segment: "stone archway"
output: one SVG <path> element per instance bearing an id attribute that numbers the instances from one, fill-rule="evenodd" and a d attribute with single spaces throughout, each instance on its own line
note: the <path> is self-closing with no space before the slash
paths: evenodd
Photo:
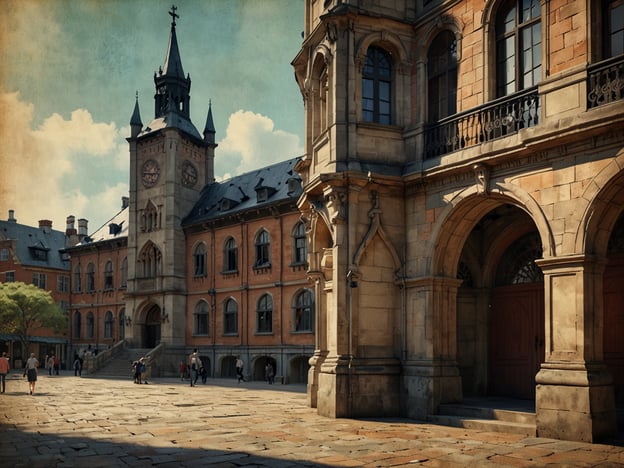
<path id="1" fill-rule="evenodd" d="M 161 338 L 161 310 L 159 306 L 154 303 L 147 311 L 145 315 L 145 320 L 143 325 L 142 338 L 142 347 L 147 348 L 153 348 L 160 344 Z"/>

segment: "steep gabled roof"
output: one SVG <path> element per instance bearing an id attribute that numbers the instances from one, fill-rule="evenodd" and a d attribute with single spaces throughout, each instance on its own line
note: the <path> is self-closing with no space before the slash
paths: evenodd
<path id="1" fill-rule="evenodd" d="M 70 270 L 70 263 L 68 257 L 64 252 L 65 248 L 66 238 L 65 233 L 45 227 L 35 227 L 19 224 L 15 221 L 0 221 L 0 240 L 14 240 L 15 252 L 14 252 L 20 265 L 63 270 Z"/>
<path id="2" fill-rule="evenodd" d="M 200 198 L 186 218 L 182 222 L 183 227 L 210 220 L 214 220 L 234 214 L 289 201 L 296 201 L 302 193 L 300 176 L 293 169 L 300 158 L 294 158 L 239 175 L 227 180 L 207 185 L 201 193 Z M 266 199 L 259 200 L 256 196 L 256 189 L 261 179 L 261 187 L 270 188 L 270 196 Z"/>
<path id="3" fill-rule="evenodd" d="M 129 208 L 125 207 L 102 226 L 93 233 L 89 235 L 76 245 L 72 249 L 88 246 L 112 240 L 121 239 L 127 239 L 128 235 L 128 230 Z"/>

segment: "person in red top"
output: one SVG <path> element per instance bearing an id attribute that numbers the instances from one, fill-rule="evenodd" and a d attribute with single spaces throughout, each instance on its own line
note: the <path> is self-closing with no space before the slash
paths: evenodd
<path id="1" fill-rule="evenodd" d="M 6 385 L 6 376 L 9 372 L 10 366 L 9 360 L 6 355 L 6 352 L 3 352 L 0 361 L 0 393 L 5 393 Z"/>

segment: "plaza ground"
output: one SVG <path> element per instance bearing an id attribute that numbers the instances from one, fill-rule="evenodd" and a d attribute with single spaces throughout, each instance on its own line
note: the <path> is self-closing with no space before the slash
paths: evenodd
<path id="1" fill-rule="evenodd" d="M 147 385 L 134 384 L 130 376 L 125 380 L 91 377 L 75 377 L 66 371 L 59 377 L 40 373 L 35 395 L 28 395 L 28 385 L 19 372 L 9 375 L 6 394 L 0 395 L 0 466 L 5 467 L 182 467 L 216 466 L 223 467 L 294 467 L 298 466 L 341 467 L 381 467 L 414 466 L 434 467 L 491 466 L 516 467 L 533 466 L 624 467 L 624 441 L 616 439 L 607 444 L 589 444 L 441 426 L 405 419 L 330 419 L 320 416 L 306 404 L 305 386 L 249 382 L 237 384 L 236 380 L 208 379 L 207 384 L 190 387 L 188 382 L 170 378 L 150 380 Z"/>

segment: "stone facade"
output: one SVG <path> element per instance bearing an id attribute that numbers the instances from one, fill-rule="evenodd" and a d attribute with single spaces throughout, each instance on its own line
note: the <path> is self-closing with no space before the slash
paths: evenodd
<path id="1" fill-rule="evenodd" d="M 440 403 L 457 402 L 468 396 L 535 399 L 538 436 L 594 442 L 616 431 L 616 406 L 624 407 L 624 348 L 622 344 L 624 298 L 616 285 L 623 283 L 624 103 L 621 82 L 624 66 L 619 36 L 610 35 L 609 18 L 618 7 L 615 2 L 533 2 L 521 16 L 515 2 L 483 2 L 333 1 L 307 0 L 303 46 L 293 63 L 306 107 L 306 155 L 298 165 L 305 191 L 298 204 L 309 226 L 310 275 L 314 280 L 318 310 L 316 346 L 308 381 L 309 404 L 330 417 L 403 415 L 420 419 L 435 413 Z"/>

